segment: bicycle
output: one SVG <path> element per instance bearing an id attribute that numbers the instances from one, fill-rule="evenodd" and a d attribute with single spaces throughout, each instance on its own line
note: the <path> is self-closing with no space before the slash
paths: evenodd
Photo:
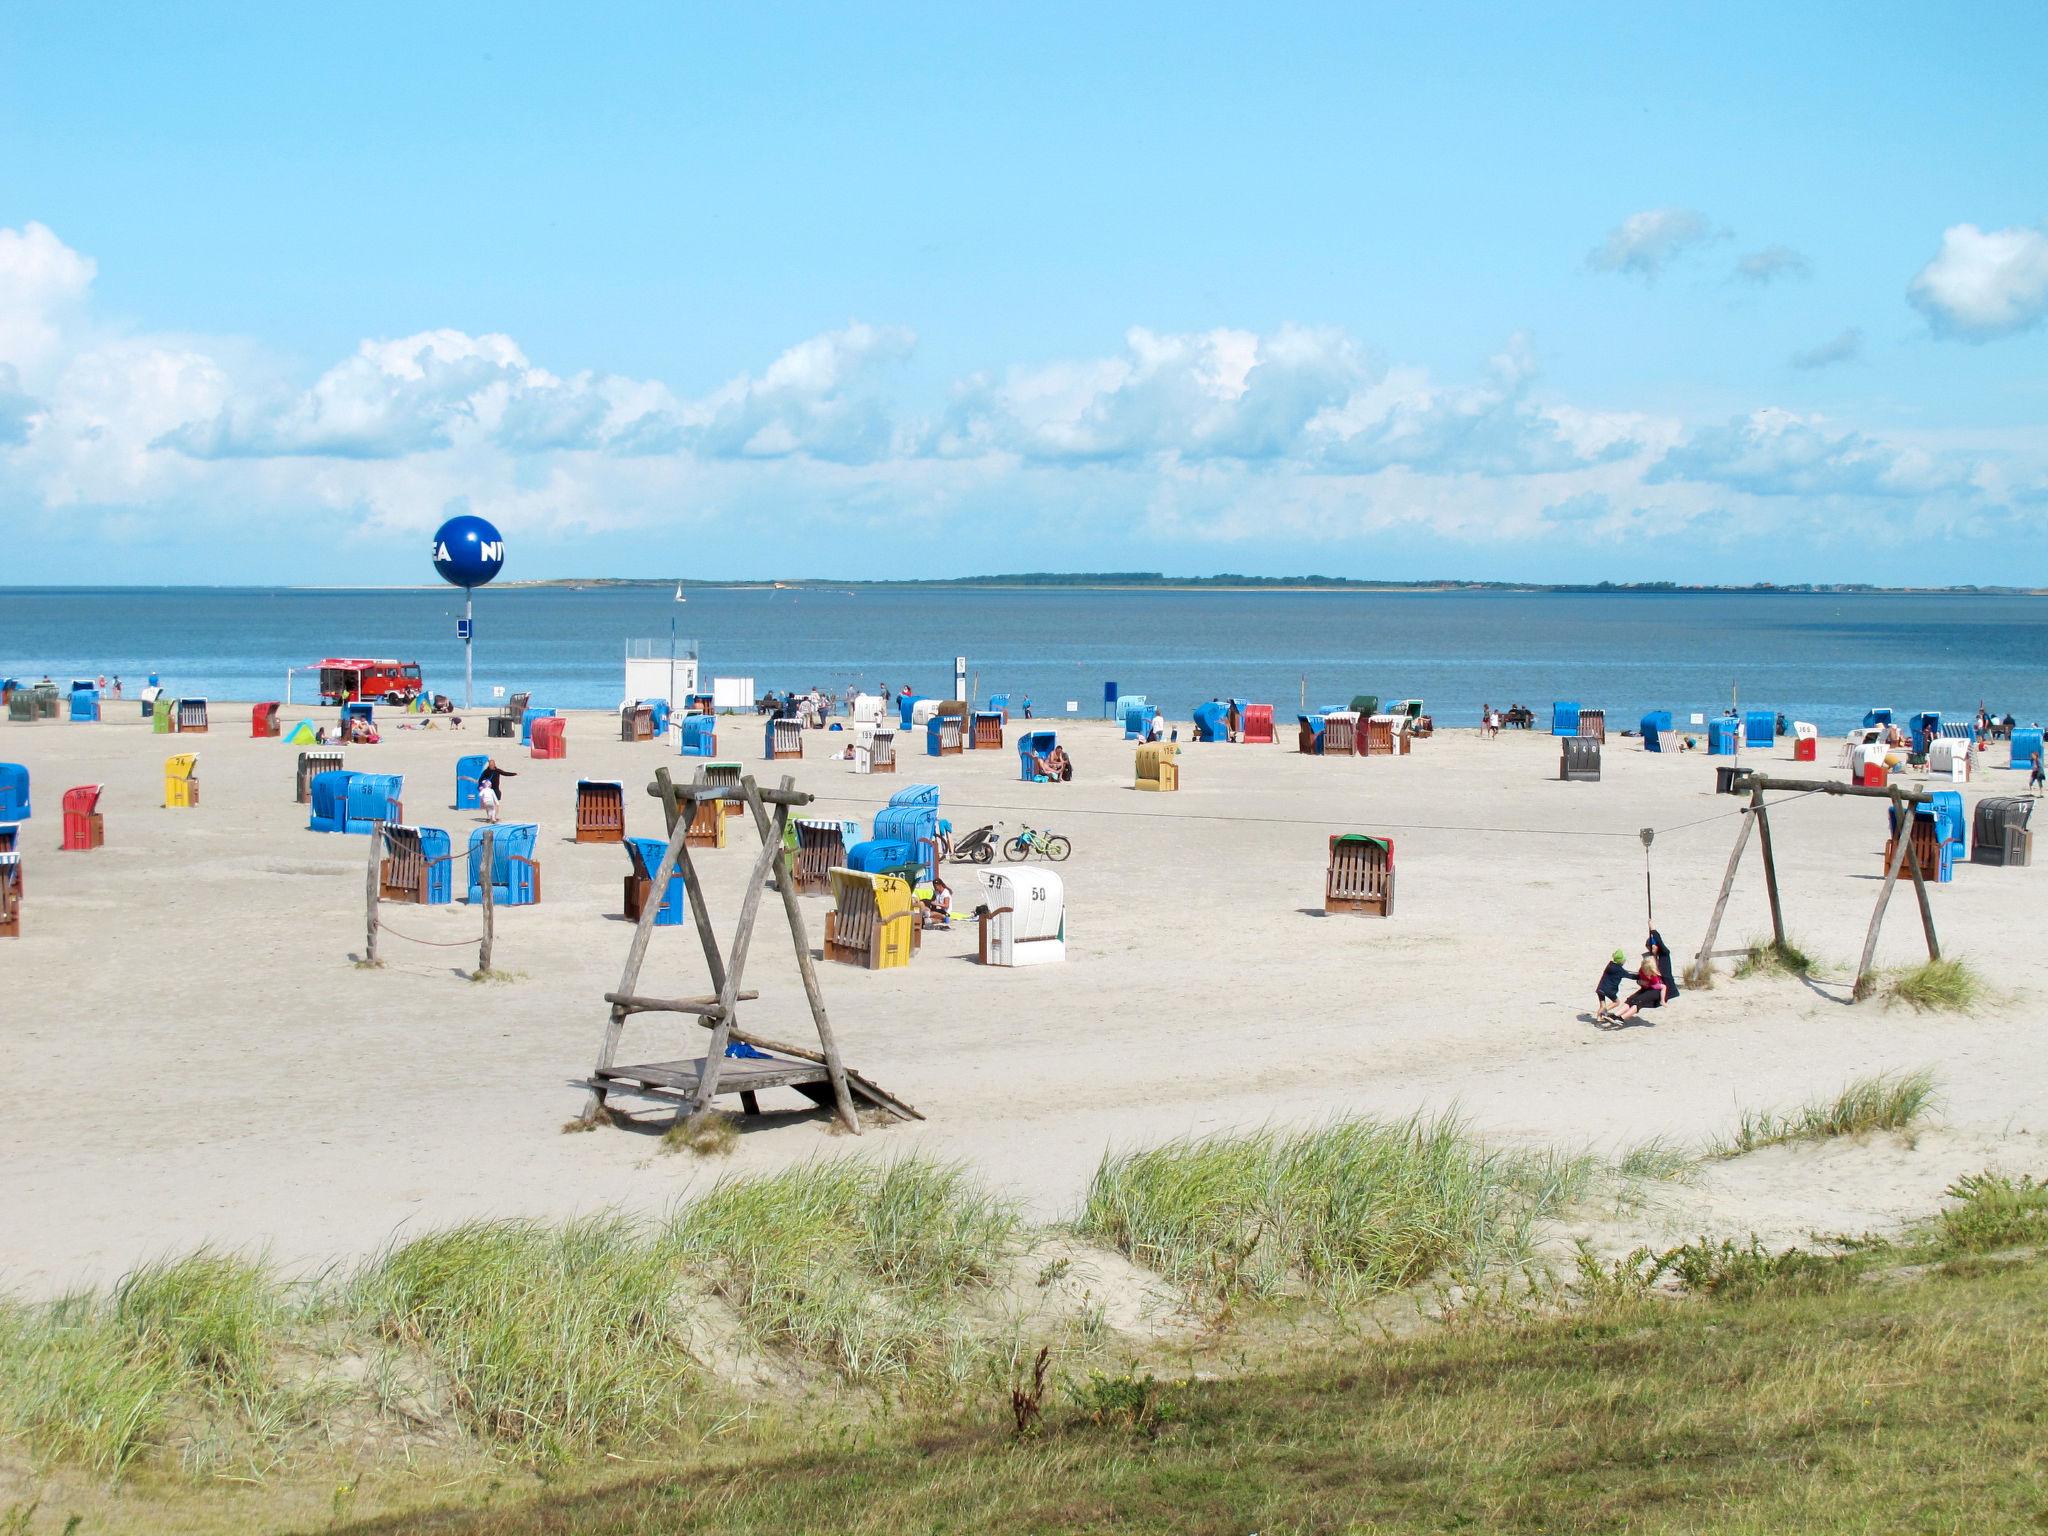
<path id="1" fill-rule="evenodd" d="M 1003 850 L 1006 859 L 1013 862 L 1022 861 L 1037 853 L 1053 862 L 1062 862 L 1070 855 L 1071 845 L 1068 839 L 1051 833 L 1035 831 L 1027 826 L 1021 832 L 1004 843 Z"/>

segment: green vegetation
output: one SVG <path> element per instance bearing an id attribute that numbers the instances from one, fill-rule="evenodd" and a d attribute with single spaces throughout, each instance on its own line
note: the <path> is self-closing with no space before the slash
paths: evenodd
<path id="1" fill-rule="evenodd" d="M 1935 1238 L 1946 1250 L 1976 1254 L 2007 1248 L 2048 1243 L 2048 1185 L 2027 1176 L 2015 1179 L 1987 1172 L 1963 1177 L 1945 1192 L 1956 1204 L 1944 1209 L 1937 1219 Z"/>
<path id="2" fill-rule="evenodd" d="M 1920 1011 L 1972 1012 L 1984 999 L 1987 991 L 1983 980 L 1967 962 L 1960 959 L 1942 959 L 1890 975 L 1885 982 L 1886 997 Z"/>
<path id="3" fill-rule="evenodd" d="M 408 1514 L 351 1528 L 356 1536 L 651 1536 L 676 1530 L 750 1536 L 828 1529 L 843 1536 L 1100 1531 L 1205 1536 L 1317 1531 L 1587 1533 L 1867 1536 L 1872 1531 L 2033 1530 L 2048 1512 L 2040 1474 L 2039 1383 L 2048 1378 L 2048 1343 L 2037 1323 L 2048 1263 L 1954 1267 L 1903 1285 L 1835 1284 L 1828 1268 L 1870 1261 L 1807 1256 L 1752 1284 L 1725 1284 L 1691 1305 L 1637 1297 L 1594 1313 L 1343 1345 L 1270 1371 L 1206 1382 L 1135 1372 L 1064 1384 L 1021 1438 L 1005 1402 L 967 1422 L 909 1419 L 821 1448 L 809 1437 L 697 1452 L 676 1469 L 546 1493 L 537 1500 Z M 1727 1260 L 1699 1245 L 1705 1272 L 1746 1265 L 1746 1249 Z"/>
<path id="4" fill-rule="evenodd" d="M 1799 977 L 1809 976 L 1815 968 L 1815 962 L 1804 950 L 1791 941 L 1780 942 L 1773 938 L 1759 938 L 1751 941 L 1743 958 L 1736 964 L 1735 977 L 1742 979 L 1757 975 L 1789 975 Z"/>
<path id="5" fill-rule="evenodd" d="M 987 1284 L 1018 1229 L 1015 1210 L 981 1190 L 961 1167 L 906 1157 L 888 1162 L 848 1159 L 811 1163 L 770 1177 L 727 1180 L 679 1212 L 663 1243 L 668 1250 L 696 1262 L 754 1329 L 760 1342 L 830 1365 L 855 1382 L 904 1379 L 920 1364 L 941 1380 L 957 1380 L 979 1363 L 960 1312 L 966 1294 Z"/>
<path id="6" fill-rule="evenodd" d="M 1660 1135 L 1651 1137 L 1625 1148 L 1614 1160 L 1613 1171 L 1622 1178 L 1636 1181 L 1679 1182 L 1690 1180 L 1698 1172 L 1698 1155 L 1674 1139 Z"/>
<path id="7" fill-rule="evenodd" d="M 728 1156 L 736 1149 L 740 1134 L 739 1117 L 720 1111 L 708 1110 L 680 1118 L 663 1133 L 661 1143 L 663 1151 L 671 1153 L 687 1151 L 699 1156 Z"/>
<path id="8" fill-rule="evenodd" d="M 1351 1118 L 1299 1133 L 1262 1132 L 1184 1140 L 1104 1157 L 1091 1182 L 1077 1226 L 1212 1303 L 1275 1296 L 1299 1287 L 1330 1295 L 1384 1293 L 1444 1274 L 1464 1282 L 1529 1261 L 1534 1223 L 1582 1196 L 1598 1168 L 1592 1159 L 1530 1156 L 1491 1151 L 1477 1144 L 1454 1117 L 1391 1122 Z"/>
<path id="9" fill-rule="evenodd" d="M 1711 1147 L 1711 1155 L 1722 1158 L 1738 1156 L 1767 1146 L 1856 1135 L 1878 1130 L 1906 1130 L 1919 1121 L 1933 1106 L 1935 1098 L 1933 1073 L 1925 1068 L 1902 1074 L 1881 1074 L 1852 1080 L 1831 1099 L 1811 1101 L 1790 1112 L 1742 1110 L 1735 1133 Z"/>
<path id="10" fill-rule="evenodd" d="M 634 1222 L 603 1216 L 556 1227 L 525 1221 L 475 1222 L 406 1242 L 374 1262 L 351 1286 L 352 1308 L 376 1335 L 426 1356 L 450 1384 L 454 1409 L 473 1432 L 537 1460 L 604 1443 L 645 1441 L 679 1426 L 689 1401 L 692 1369 L 668 1317 L 677 1277 L 669 1259 Z"/>

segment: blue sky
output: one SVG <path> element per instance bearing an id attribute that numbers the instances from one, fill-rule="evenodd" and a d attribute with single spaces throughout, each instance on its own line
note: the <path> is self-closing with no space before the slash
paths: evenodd
<path id="1" fill-rule="evenodd" d="M 508 575 L 940 575 L 1027 568 L 1698 580 L 2048 581 L 2048 189 L 2038 8 L 1632 7 L 784 7 L 165 7 L 16 7 L 0 47 L 0 582 L 422 580 L 428 531 L 452 509 L 484 513 L 508 535 Z"/>

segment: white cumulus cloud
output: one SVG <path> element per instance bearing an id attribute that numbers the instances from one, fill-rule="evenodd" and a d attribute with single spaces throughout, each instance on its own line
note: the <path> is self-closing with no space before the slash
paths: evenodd
<path id="1" fill-rule="evenodd" d="M 1822 417 L 1768 407 L 1691 434 L 1653 467 L 1646 479 L 1653 484 L 1684 480 L 1722 485 L 1760 496 L 1844 495 L 1881 498 L 1916 497 L 1967 490 L 1972 484 L 1968 465 L 1916 446 L 1891 444 L 1832 424 Z"/>
<path id="2" fill-rule="evenodd" d="M 1861 356 L 1864 338 L 1860 328 L 1847 328 L 1828 340 L 1794 353 L 1789 360 L 1792 367 L 1803 370 L 1815 370 L 1854 360 Z"/>
<path id="3" fill-rule="evenodd" d="M 1670 207 L 1630 213 L 1586 258 L 1592 269 L 1638 276 L 1651 281 L 1684 254 L 1723 237 L 1702 213 L 1688 208 Z"/>
<path id="4" fill-rule="evenodd" d="M 1908 299 L 1924 314 L 1937 333 L 1979 342 L 2014 334 L 2035 325 L 2048 310 L 2048 234 L 2039 229 L 2018 227 L 1988 232 L 1966 222 L 1946 229 L 1936 256 L 1912 279 Z"/>

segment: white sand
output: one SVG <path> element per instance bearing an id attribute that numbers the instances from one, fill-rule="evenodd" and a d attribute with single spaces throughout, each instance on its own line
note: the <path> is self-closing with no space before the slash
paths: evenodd
<path id="1" fill-rule="evenodd" d="M 1070 835 L 1068 964 L 1006 972 L 975 965 L 973 924 L 932 936 L 908 971 L 821 968 L 846 1060 L 926 1111 L 927 1123 L 838 1138 L 793 1094 L 772 1094 L 727 1163 L 657 1155 L 651 1134 L 558 1132 L 579 1107 L 630 931 L 619 915 L 623 851 L 569 842 L 576 778 L 624 778 L 632 830 L 658 834 L 658 807 L 641 790 L 669 750 L 617 742 L 613 716 L 573 713 L 566 762 L 535 762 L 513 745 L 506 819 L 540 822 L 545 903 L 500 914 L 498 963 L 517 983 L 471 985 L 472 950 L 387 943 L 384 970 L 359 971 L 365 839 L 311 834 L 291 793 L 297 748 L 247 736 L 247 708 L 216 704 L 208 736 L 153 737 L 124 703 L 98 726 L 0 724 L 0 758 L 30 765 L 37 815 L 26 827 L 27 935 L 0 943 L 0 1286 L 40 1293 L 202 1242 L 264 1247 L 293 1264 L 362 1253 L 398 1233 L 483 1215 L 663 1207 L 708 1177 L 824 1156 L 916 1150 L 965 1159 L 1047 1218 L 1070 1212 L 1104 1147 L 1271 1121 L 1459 1106 L 1489 1136 L 1609 1148 L 1655 1133 L 1700 1140 L 1728 1127 L 1738 1106 L 1788 1105 L 1866 1072 L 1933 1065 L 1943 1083 L 1943 1129 L 1917 1139 L 1768 1153 L 1721 1167 L 1645 1216 L 1645 1233 L 1855 1231 L 1925 1214 L 1950 1178 L 1982 1167 L 2039 1168 L 2048 1068 L 2036 1022 L 2048 965 L 2036 936 L 2045 871 L 1967 867 L 1934 897 L 1945 947 L 1978 963 L 2004 1000 L 1969 1020 L 1843 1003 L 1846 989 L 1764 979 L 1686 995 L 1647 1027 L 1606 1034 L 1584 1019 L 1607 952 L 1639 945 L 1645 928 L 1640 826 L 1655 825 L 1657 923 L 1683 957 L 1698 942 L 1737 824 L 1706 760 L 1609 743 L 1603 784 L 1560 784 L 1549 736 L 1444 733 L 1401 759 L 1304 759 L 1288 747 L 1184 746 L 1182 793 L 1158 797 L 1131 789 L 1132 748 L 1097 722 L 1062 727 L 1080 768 L 1072 786 L 1019 784 L 1014 750 L 934 760 L 905 752 L 902 774 L 868 780 L 821 760 L 763 765 L 758 722 L 724 721 L 723 752 L 765 775 L 793 768 L 821 814 L 868 818 L 894 788 L 930 779 L 959 830 L 996 818 Z M 1845 982 L 1874 900 L 1885 814 L 1870 802 L 1808 798 L 1774 819 L 1793 934 Z M 450 811 L 455 757 L 489 749 L 478 720 L 464 733 L 389 732 L 383 745 L 348 749 L 350 767 L 406 774 L 408 817 L 466 838 L 477 814 Z M 1398 907 L 1391 921 L 1321 916 L 1326 838 L 1334 830 L 1390 832 L 1397 843 Z M 808 1027 L 790 948 L 771 901 L 746 978 L 764 994 L 746 1015 L 762 1033 L 801 1041 Z M 108 847 L 91 855 L 56 852 L 63 788 L 103 779 Z M 660 929 L 645 990 L 709 989 L 690 929 Z M 479 918 L 462 904 L 382 909 L 396 932 L 446 942 L 474 936 Z M 720 930 L 730 929 L 751 833 L 704 857 Z M 700 1054 L 697 1027 L 643 1022 L 627 1039 L 625 1061 Z M 176 749 L 200 752 L 201 807 L 162 809 L 161 762 Z M 1722 942 L 1768 931 L 1759 868 L 1742 878 Z M 1907 887 L 1888 918 L 1881 960 L 1909 964 L 1921 944 Z M 1968 794 L 2015 792 L 2021 776 L 1995 770 Z M 956 870 L 960 911 L 980 899 L 978 877 Z M 815 946 L 826 901 L 805 898 Z"/>

